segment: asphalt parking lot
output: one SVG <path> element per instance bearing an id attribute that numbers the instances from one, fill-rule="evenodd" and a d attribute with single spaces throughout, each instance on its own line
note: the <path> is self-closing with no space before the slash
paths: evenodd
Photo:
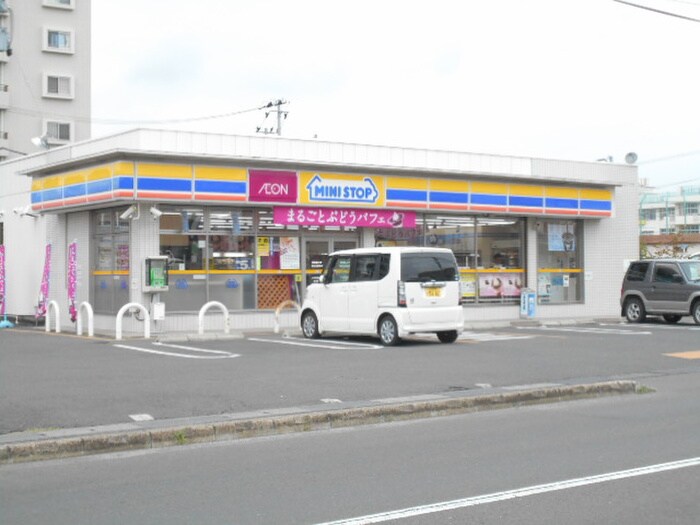
<path id="1" fill-rule="evenodd" d="M 372 338 L 326 338 L 312 341 L 268 333 L 247 335 L 242 339 L 170 343 L 139 339 L 121 340 L 80 338 L 25 329 L 7 329 L 0 334 L 0 434 L 28 431 L 118 424 L 146 418 L 156 420 L 421 395 L 488 388 L 625 378 L 636 378 L 667 373 L 696 372 L 700 369 L 700 327 L 686 323 L 674 325 L 653 322 L 637 325 L 610 323 L 513 327 L 466 331 L 454 345 L 440 344 L 434 336 L 412 337 L 396 347 L 382 347 Z"/>

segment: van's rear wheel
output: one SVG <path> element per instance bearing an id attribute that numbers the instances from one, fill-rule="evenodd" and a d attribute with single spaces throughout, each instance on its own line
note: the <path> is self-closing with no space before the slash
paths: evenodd
<path id="1" fill-rule="evenodd" d="M 317 318 L 313 312 L 307 311 L 302 315 L 301 326 L 303 334 L 306 338 L 313 339 L 319 338 L 320 334 L 318 328 L 318 323 Z"/>
<path id="2" fill-rule="evenodd" d="M 380 320 L 378 331 L 379 337 L 383 345 L 388 346 L 396 345 L 400 340 L 398 333 L 398 327 L 396 321 L 391 315 L 387 315 Z"/>
<path id="3" fill-rule="evenodd" d="M 441 343 L 453 343 L 458 339 L 458 334 L 456 330 L 452 331 L 447 331 L 437 332 L 437 336 Z"/>
<path id="4" fill-rule="evenodd" d="M 691 309 L 691 314 L 693 319 L 696 324 L 700 325 L 700 300 L 696 300 L 693 305 Z"/>

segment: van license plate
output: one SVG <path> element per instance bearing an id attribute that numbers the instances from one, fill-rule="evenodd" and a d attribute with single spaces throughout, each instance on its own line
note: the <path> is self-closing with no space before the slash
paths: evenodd
<path id="1" fill-rule="evenodd" d="M 440 297 L 441 295 L 441 288 L 433 287 L 429 288 L 425 288 L 426 293 L 426 297 Z"/>

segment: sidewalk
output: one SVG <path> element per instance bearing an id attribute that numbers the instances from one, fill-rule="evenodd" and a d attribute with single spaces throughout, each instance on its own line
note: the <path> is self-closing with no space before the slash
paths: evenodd
<path id="1" fill-rule="evenodd" d="M 320 405 L 222 415 L 140 422 L 39 432 L 24 432 L 0 436 L 0 465 L 117 452 L 252 438 L 282 434 L 314 431 L 444 416 L 605 396 L 629 394 L 639 392 L 638 384 L 633 381 L 622 380 L 582 384 L 550 384 L 488 389 L 466 395 L 462 392 L 374 400 L 367 402 L 349 402 L 332 405 Z"/>

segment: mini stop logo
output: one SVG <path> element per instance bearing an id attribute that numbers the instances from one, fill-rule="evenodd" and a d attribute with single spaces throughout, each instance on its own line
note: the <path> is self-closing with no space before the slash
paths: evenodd
<path id="1" fill-rule="evenodd" d="M 256 202 L 272 202 L 297 203 L 297 177 L 296 172 L 290 171 L 256 170 L 249 170 L 249 201 Z"/>

